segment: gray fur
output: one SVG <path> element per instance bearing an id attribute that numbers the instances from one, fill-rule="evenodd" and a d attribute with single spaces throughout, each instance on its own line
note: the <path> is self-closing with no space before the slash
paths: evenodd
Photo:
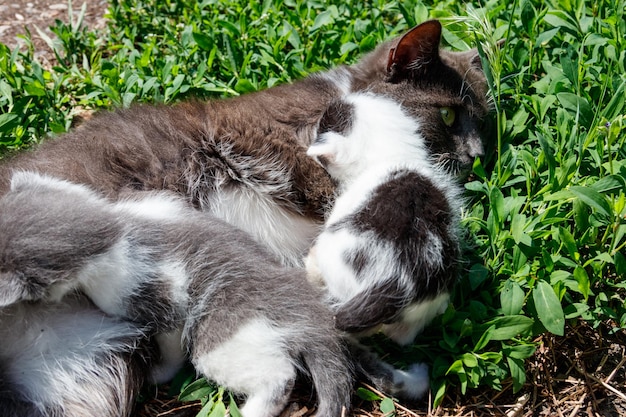
<path id="1" fill-rule="evenodd" d="M 141 326 L 106 316 L 84 299 L 67 296 L 61 303 L 23 302 L 0 309 L 0 405 L 0 417 L 83 417 L 89 415 L 104 417 L 116 417 L 129 414 L 144 379 L 144 369 L 150 366 L 149 359 L 153 354 L 150 342 Z"/>
<path id="2" fill-rule="evenodd" d="M 254 349 L 233 350 L 236 357 L 223 359 L 225 367 L 229 360 L 254 363 L 263 371 L 265 359 L 283 355 L 286 373 L 294 378 L 298 369 L 307 369 L 312 376 L 319 399 L 318 416 L 335 416 L 341 414 L 342 407 L 349 408 L 352 385 L 352 370 L 341 337 L 334 327 L 332 317 L 306 282 L 302 270 L 283 267 L 245 233 L 210 216 L 202 215 L 168 195 L 149 195 L 137 200 L 110 203 L 85 187 L 28 173 L 18 173 L 13 180 L 12 190 L 0 200 L 1 257 L 0 305 L 27 300 L 55 300 L 74 290 L 81 290 L 103 311 L 138 326 L 150 335 L 163 336 L 182 330 L 181 346 L 198 370 L 219 368 L 219 363 L 205 364 L 206 358 L 238 334 L 246 323 L 265 323 L 281 338 L 277 346 L 258 346 Z M 271 416 L 280 412 L 287 402 L 294 379 L 275 382 L 271 372 L 259 376 L 253 367 L 238 375 L 226 367 L 204 376 L 252 398 L 263 395 L 264 386 L 276 386 L 275 392 L 263 399 L 266 410 L 242 409 L 246 416 Z M 263 388 L 247 387 L 246 379 L 264 378 Z M 171 210 L 156 215 L 149 210 L 155 203 Z M 19 299 L 1 296 L 15 293 L 15 287 L 21 288 Z M 105 286 L 116 299 L 102 296 Z M 177 366 L 177 363 L 160 363 L 161 367 Z M 263 354 L 264 349 L 270 349 L 269 357 Z M 161 346 L 162 353 L 172 347 Z"/>

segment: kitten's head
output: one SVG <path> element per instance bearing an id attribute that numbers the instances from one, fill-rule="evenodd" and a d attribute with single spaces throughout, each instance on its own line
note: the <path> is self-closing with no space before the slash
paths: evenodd
<path id="1" fill-rule="evenodd" d="M 344 185 L 376 167 L 392 168 L 429 167 L 430 163 L 427 151 L 420 130 L 419 122 L 407 114 L 400 104 L 384 96 L 379 96 L 367 93 L 353 93 L 331 102 L 320 121 L 319 134 L 307 151 L 308 155 L 315 158 L 340 185 Z"/>
<path id="2" fill-rule="evenodd" d="M 475 157 L 483 155 L 481 128 L 488 111 L 487 87 L 479 56 L 476 49 L 465 52 L 450 52 L 440 50 L 441 24 L 435 20 L 422 23 L 399 38 L 382 45 L 351 68 L 354 78 L 351 88 L 354 92 L 363 90 L 388 97 L 401 104 L 405 112 L 419 121 L 419 129 L 426 142 L 432 159 L 454 174 L 470 167 Z"/>
<path id="3" fill-rule="evenodd" d="M 19 173 L 13 175 L 10 191 L 0 199 L 0 284 L 0 306 L 7 305 L 23 300 L 50 299 L 52 287 L 67 286 L 68 292 L 72 286 L 70 280 L 89 258 L 103 252 L 112 245 L 119 232 L 119 226 L 104 214 L 102 207 L 104 202 L 86 187 L 32 173 Z"/>

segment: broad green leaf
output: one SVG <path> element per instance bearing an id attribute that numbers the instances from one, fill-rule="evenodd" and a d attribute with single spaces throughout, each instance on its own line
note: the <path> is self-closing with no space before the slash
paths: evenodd
<path id="1" fill-rule="evenodd" d="M 360 398 L 367 401 L 377 401 L 381 399 L 381 397 L 373 392 L 365 388 L 361 387 L 359 387 L 356 392 L 356 395 Z"/>
<path id="2" fill-rule="evenodd" d="M 465 372 L 464 366 L 462 360 L 458 359 L 451 364 L 446 373 L 447 374 L 451 374 L 449 373 L 455 374 L 463 372 Z"/>
<path id="3" fill-rule="evenodd" d="M 534 354 L 536 350 L 536 346 L 531 344 L 522 344 L 518 345 L 515 345 L 503 347 L 503 354 L 507 356 L 519 359 L 526 359 L 530 357 Z"/>
<path id="4" fill-rule="evenodd" d="M 200 411 L 196 416 L 197 417 L 208 417 L 212 410 L 214 405 L 214 403 L 212 400 L 203 405 L 203 406 Z"/>
<path id="5" fill-rule="evenodd" d="M 8 131 L 19 118 L 17 115 L 9 113 L 4 113 L 6 114 L 0 114 L 0 132 L 4 131 Z"/>
<path id="6" fill-rule="evenodd" d="M 243 417 L 232 395 L 232 394 L 229 393 L 230 402 L 229 403 L 229 412 L 231 417 Z"/>
<path id="7" fill-rule="evenodd" d="M 590 282 L 589 277 L 586 271 L 583 267 L 579 266 L 574 269 L 573 275 L 576 280 L 578 284 L 578 289 L 584 297 L 587 301 L 590 291 Z"/>
<path id="8" fill-rule="evenodd" d="M 495 325 L 492 325 L 485 330 L 478 341 L 476 343 L 473 349 L 472 348 L 472 352 L 477 352 L 481 350 L 486 347 L 488 343 L 491 339 L 492 334 L 495 329 Z"/>
<path id="9" fill-rule="evenodd" d="M 602 214 L 608 217 L 612 217 L 612 210 L 611 206 L 605 197 L 597 191 L 590 187 L 573 186 L 568 190 L 586 204 L 595 209 Z"/>
<path id="10" fill-rule="evenodd" d="M 447 386 L 446 380 L 442 380 L 436 388 L 434 397 L 433 402 L 433 407 L 438 407 L 442 402 L 444 398 Z"/>
<path id="11" fill-rule="evenodd" d="M 499 226 L 504 220 L 504 197 L 502 193 L 498 187 L 493 187 L 490 193 L 490 208 L 495 217 L 497 224 L 498 229 L 500 228 Z"/>
<path id="12" fill-rule="evenodd" d="M 516 243 L 518 244 L 522 243 L 528 246 L 532 245 L 532 240 L 530 236 L 525 233 L 526 220 L 527 220 L 526 216 L 522 214 L 512 214 L 511 229 L 511 234 Z"/>
<path id="13" fill-rule="evenodd" d="M 535 307 L 537 311 L 538 317 L 541 322 L 546 329 L 556 335 L 560 336 L 564 335 L 564 327 L 565 323 L 563 310 L 560 302 L 551 285 L 542 280 L 538 280 L 532 293 Z"/>
<path id="14" fill-rule="evenodd" d="M 312 26 L 311 25 L 310 31 L 314 31 L 324 26 L 331 25 L 334 21 L 334 19 L 333 14 L 331 10 L 325 10 L 317 15 Z"/>
<path id="15" fill-rule="evenodd" d="M 235 90 L 239 93 L 246 93 L 256 91 L 256 89 L 253 84 L 249 81 L 245 79 L 239 79 L 236 84 L 235 86 Z"/>
<path id="16" fill-rule="evenodd" d="M 394 415 L 395 415 L 395 405 L 392 399 L 388 397 L 386 397 L 381 401 L 380 406 L 380 411 L 384 413 L 386 417 L 390 417 Z"/>
<path id="17" fill-rule="evenodd" d="M 219 401 L 218 401 L 209 415 L 209 417 L 224 417 L 226 414 L 226 407 L 223 402 Z"/>
<path id="18" fill-rule="evenodd" d="M 522 333 L 524 333 L 533 327 L 534 319 L 520 315 L 515 315 L 513 316 L 505 316 L 496 318 L 486 323 L 485 326 L 493 326 L 496 328 L 492 331 L 491 338 L 493 340 L 507 340 L 517 336 Z"/>
<path id="19" fill-rule="evenodd" d="M 507 316 L 515 315 L 520 313 L 524 303 L 525 293 L 517 282 L 510 279 L 505 282 L 505 283 L 500 295 L 500 300 L 503 314 Z"/>
<path id="20" fill-rule="evenodd" d="M 524 361 L 513 357 L 506 357 L 507 361 L 513 382 L 513 392 L 518 392 L 523 386 L 526 380 L 526 376 L 524 366 Z"/>
<path id="21" fill-rule="evenodd" d="M 466 368 L 473 368 L 477 366 L 478 366 L 478 362 L 477 358 L 474 354 L 470 353 L 465 353 L 465 354 L 460 357 L 462 358 L 460 358 Z"/>
<path id="22" fill-rule="evenodd" d="M 559 227 L 559 237 L 561 242 L 565 247 L 569 253 L 573 260 L 578 260 L 579 256 L 578 249 L 576 241 L 574 237 L 570 231 L 563 227 Z"/>
<path id="23" fill-rule="evenodd" d="M 584 98 L 572 93 L 566 92 L 560 92 L 562 93 L 557 93 L 557 97 L 563 107 L 568 110 L 575 114 L 579 115 L 581 124 L 589 128 L 593 119 L 593 111 L 588 101 Z"/>
<path id="24" fill-rule="evenodd" d="M 469 277 L 470 283 L 472 290 L 477 289 L 486 279 L 488 277 L 489 271 L 484 265 L 480 264 L 475 264 L 471 266 L 469 273 Z"/>
<path id="25" fill-rule="evenodd" d="M 197 380 L 186 386 L 184 390 L 180 394 L 178 399 L 182 402 L 186 402 L 198 400 L 211 394 L 214 392 L 214 388 L 208 384 L 205 378 L 201 378 Z"/>
<path id="26" fill-rule="evenodd" d="M 193 38 L 198 45 L 201 49 L 209 51 L 212 49 L 213 45 L 213 38 L 206 35 L 206 34 L 199 32 L 194 31 L 192 34 Z"/>
<path id="27" fill-rule="evenodd" d="M 608 193 L 612 192 L 626 189 L 626 178 L 622 176 L 618 175 L 611 175 L 601 178 L 589 187 L 600 193 Z"/>

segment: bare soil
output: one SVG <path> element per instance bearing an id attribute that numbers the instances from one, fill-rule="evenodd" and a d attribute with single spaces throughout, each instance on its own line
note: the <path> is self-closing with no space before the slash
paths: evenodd
<path id="1" fill-rule="evenodd" d="M 434 410 L 428 408 L 428 399 L 415 404 L 397 404 L 397 415 L 401 417 L 430 416 L 462 416 L 473 417 L 492 416 L 515 417 L 545 416 L 574 417 L 615 417 L 626 416 L 626 334 L 622 331 L 613 332 L 612 323 L 606 323 L 594 329 L 582 322 L 573 327 L 568 327 L 565 337 L 543 335 L 537 341 L 540 347 L 534 357 L 529 361 L 528 381 L 521 391 L 514 394 L 509 383 L 500 391 L 483 389 L 470 391 L 463 396 L 458 389 L 451 389 L 442 406 Z M 44 40 L 40 37 L 36 28 L 51 36 L 51 32 L 48 28 L 56 18 L 68 22 L 70 16 L 68 3 L 61 0 L 5 0 L 0 6 L 0 41 L 11 48 L 25 44 L 18 35 L 26 33 L 27 28 L 31 32 L 36 56 L 44 64 L 54 62 L 54 55 Z M 149 394 L 148 400 L 137 405 L 134 417 L 193 417 L 199 410 L 199 404 L 181 404 L 168 395 L 165 386 Z M 106 23 L 104 16 L 108 4 L 108 0 L 85 0 L 87 6 L 83 24 L 92 29 L 105 29 Z M 294 396 L 293 402 L 281 417 L 312 416 L 313 409 L 306 389 L 299 389 Z M 356 399 L 353 415 L 361 417 L 383 417 L 376 405 Z M 72 4 L 72 16 L 78 16 L 83 2 L 79 0 Z"/>

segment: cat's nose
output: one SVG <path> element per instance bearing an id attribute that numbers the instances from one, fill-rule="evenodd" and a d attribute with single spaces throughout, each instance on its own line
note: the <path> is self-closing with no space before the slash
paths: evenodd
<path id="1" fill-rule="evenodd" d="M 467 153 L 468 159 L 470 159 L 472 163 L 476 157 L 481 157 L 481 159 L 484 155 L 484 147 L 481 139 L 475 139 L 468 142 Z"/>

